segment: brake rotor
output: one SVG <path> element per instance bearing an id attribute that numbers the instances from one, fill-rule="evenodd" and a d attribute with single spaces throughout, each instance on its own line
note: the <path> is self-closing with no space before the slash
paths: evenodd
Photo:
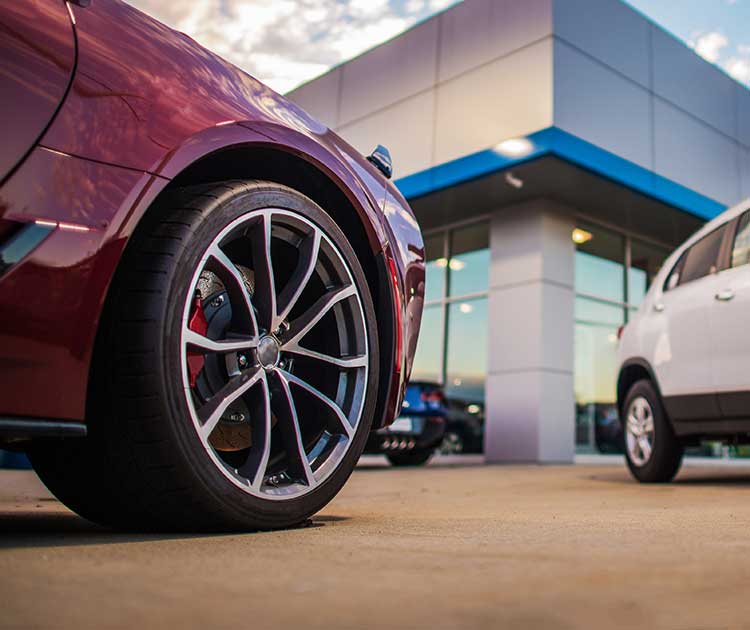
<path id="1" fill-rule="evenodd" d="M 211 331 L 211 324 L 221 311 L 229 306 L 229 301 L 225 299 L 226 288 L 219 278 L 211 272 L 203 271 L 198 279 L 194 309 L 189 320 L 189 328 L 200 334 L 210 336 L 218 331 Z M 243 401 L 238 400 L 227 409 L 209 439 L 209 444 L 218 451 L 229 452 L 241 451 L 249 448 L 253 445 L 251 420 L 249 410 Z M 188 366 L 190 374 L 191 387 L 196 387 L 199 376 L 206 366 L 205 358 L 200 354 L 188 353 Z M 237 265 L 248 293 L 252 297 L 254 290 L 254 272 L 243 266 Z M 233 371 L 238 370 L 237 357 L 227 357 L 227 371 L 231 377 Z M 200 384 L 205 386 L 212 380 L 207 377 Z"/>

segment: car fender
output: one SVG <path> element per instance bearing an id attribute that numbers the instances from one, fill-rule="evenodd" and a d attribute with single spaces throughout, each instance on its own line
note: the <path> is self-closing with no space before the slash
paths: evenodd
<path id="1" fill-rule="evenodd" d="M 380 252 L 387 241 L 383 216 L 380 208 L 383 200 L 376 199 L 373 190 L 385 196 L 385 184 L 350 156 L 346 161 L 328 148 L 304 134 L 275 125 L 242 121 L 206 128 L 192 135 L 173 151 L 168 154 L 152 173 L 157 176 L 150 183 L 148 194 L 144 196 L 144 202 L 135 206 L 127 216 L 121 218 L 119 234 L 128 237 L 160 192 L 169 186 L 170 182 L 199 161 L 221 151 L 243 148 L 252 149 L 272 149 L 288 153 L 306 161 L 336 186 L 347 198 L 355 209 L 364 227 L 374 254 Z M 354 172 L 352 164 L 357 166 L 358 172 Z"/>

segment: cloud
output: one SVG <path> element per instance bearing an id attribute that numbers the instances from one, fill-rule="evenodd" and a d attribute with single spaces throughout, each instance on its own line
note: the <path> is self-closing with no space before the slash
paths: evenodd
<path id="1" fill-rule="evenodd" d="M 394 36 L 435 12 L 454 4 L 458 0 L 168 0 L 129 0 L 133 5 L 174 28 L 186 33 L 200 43 L 279 91 L 284 92 L 342 62 Z"/>
<path id="2" fill-rule="evenodd" d="M 739 44 L 733 47 L 728 37 L 719 31 L 712 31 L 704 33 L 696 33 L 688 43 L 698 54 L 708 61 L 724 69 L 728 74 L 741 83 L 750 86 L 750 44 Z"/>
<path id="3" fill-rule="evenodd" d="M 744 58 L 731 57 L 724 65 L 725 68 L 730 75 L 740 82 L 746 84 L 750 84 L 750 58 Z"/>
<path id="4" fill-rule="evenodd" d="M 701 57 L 712 63 L 716 63 L 720 58 L 722 50 L 729 45 L 729 40 L 723 33 L 716 31 L 712 31 L 699 36 L 698 38 L 689 42 L 689 43 Z"/>

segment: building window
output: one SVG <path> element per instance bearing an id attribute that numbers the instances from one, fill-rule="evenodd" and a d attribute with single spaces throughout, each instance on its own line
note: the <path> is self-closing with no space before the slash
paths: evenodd
<path id="1" fill-rule="evenodd" d="M 732 256 L 732 267 L 738 267 L 750 263 L 750 210 L 742 216 L 737 229 L 733 245 Z"/>
<path id="2" fill-rule="evenodd" d="M 450 240 L 449 279 L 449 294 L 452 298 L 486 292 L 488 287 L 489 261 L 489 231 L 486 222 L 472 226 L 456 230 L 452 232 Z"/>
<path id="3" fill-rule="evenodd" d="M 666 258 L 670 252 L 665 248 L 649 244 L 633 239 L 630 244 L 630 266 L 628 272 L 628 302 L 631 307 L 638 307 L 642 302 L 655 277 L 660 270 Z"/>
<path id="4" fill-rule="evenodd" d="M 484 391 L 486 375 L 487 323 L 487 297 L 451 303 L 448 308 L 448 326 L 445 391 L 448 398 L 478 404 L 484 404 Z"/>
<path id="5" fill-rule="evenodd" d="M 413 365 L 411 379 L 417 381 L 442 382 L 444 328 L 443 323 L 443 306 L 434 304 L 425 306 L 423 314 L 418 343 Z"/>
<path id="6" fill-rule="evenodd" d="M 471 413 L 480 413 L 484 405 L 484 389 L 486 377 L 488 280 L 490 259 L 489 246 L 489 225 L 486 221 L 426 235 L 425 242 L 427 265 L 424 315 L 412 373 L 412 379 L 442 383 L 449 401 L 462 408 L 466 405 L 479 410 Z"/>
<path id="7" fill-rule="evenodd" d="M 616 402 L 617 358 L 617 331 L 642 302 L 654 278 L 669 253 L 667 249 L 643 242 L 595 225 L 580 223 L 572 237 L 576 243 L 575 266 L 575 325 L 574 346 L 575 350 L 574 379 L 576 410 L 576 440 L 578 452 L 617 452 L 620 448 L 619 438 L 620 434 Z"/>
<path id="8" fill-rule="evenodd" d="M 625 285 L 624 280 L 625 258 L 625 237 L 610 231 L 585 224 L 581 224 L 581 231 L 587 235 L 586 240 L 577 243 L 575 258 L 575 288 L 577 293 L 620 304 L 625 303 Z"/>
<path id="9" fill-rule="evenodd" d="M 427 303 L 442 298 L 445 292 L 447 259 L 447 254 L 444 235 L 440 234 L 425 237 L 426 278 L 425 279 L 425 302 Z"/>

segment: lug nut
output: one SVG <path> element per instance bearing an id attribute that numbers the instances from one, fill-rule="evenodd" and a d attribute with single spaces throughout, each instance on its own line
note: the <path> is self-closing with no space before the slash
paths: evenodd
<path id="1" fill-rule="evenodd" d="M 229 417 L 229 419 L 233 422 L 239 423 L 244 422 L 245 418 L 245 414 L 238 412 L 233 412 Z"/>
<path id="2" fill-rule="evenodd" d="M 248 364 L 248 360 L 246 356 L 244 355 L 239 355 L 238 358 L 238 363 L 241 369 L 242 368 L 246 368 Z"/>

